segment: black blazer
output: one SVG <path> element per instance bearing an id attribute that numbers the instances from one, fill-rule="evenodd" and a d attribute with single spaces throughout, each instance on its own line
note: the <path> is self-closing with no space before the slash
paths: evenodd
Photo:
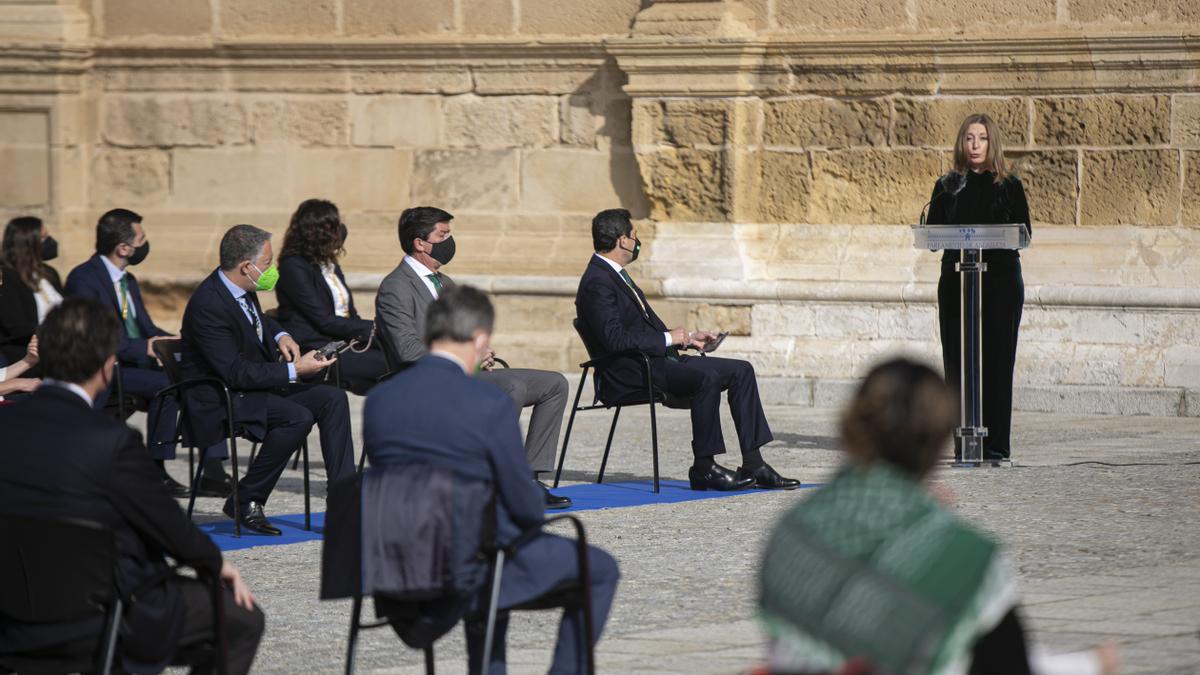
<path id="1" fill-rule="evenodd" d="M 280 353 L 274 339 L 283 329 L 277 321 L 264 314 L 255 293 L 251 292 L 246 296 L 256 309 L 262 323 L 263 341 L 259 340 L 252 325 L 221 279 L 219 270 L 215 270 L 198 287 L 187 304 L 182 323 L 182 371 L 185 378 L 216 377 L 224 381 L 233 392 L 234 419 L 253 437 L 261 439 L 266 432 L 267 394 L 281 389 L 288 384 L 288 366 L 279 360 Z M 215 392 L 207 388 L 196 388 L 189 394 L 187 410 L 190 426 L 189 438 L 196 447 L 208 447 L 224 438 L 225 416 L 223 404 Z"/>
<path id="2" fill-rule="evenodd" d="M 350 318 L 340 317 L 334 314 L 335 304 L 333 294 L 324 278 L 319 265 L 297 255 L 290 255 L 281 258 L 279 262 L 280 277 L 275 290 L 278 301 L 278 320 L 304 350 L 319 348 L 331 341 L 357 339 L 365 343 L 369 337 L 374 322 L 360 318 L 354 305 L 352 294 L 347 284 Z M 346 285 L 340 265 L 335 265 L 336 276 Z"/>
<path id="3" fill-rule="evenodd" d="M 39 323 L 33 289 L 26 285 L 15 270 L 7 266 L 0 265 L 0 355 L 3 359 L 3 363 L 13 363 L 23 358 L 31 337 L 35 334 Z M 61 294 L 62 290 L 60 278 L 57 272 L 52 268 L 47 267 L 49 281 Z"/>
<path id="4" fill-rule="evenodd" d="M 669 330 L 650 306 L 640 288 L 635 291 L 647 309 L 645 313 L 627 284 L 611 266 L 593 255 L 580 281 L 575 302 L 580 326 L 586 340 L 605 354 L 631 350 L 643 352 L 650 357 L 652 375 L 656 383 L 662 384 L 665 380 L 664 362 L 667 349 L 663 333 Z M 637 357 L 617 359 L 613 364 L 600 370 L 602 375 L 597 380 L 598 392 L 603 400 L 614 401 L 631 394 L 645 391 L 644 373 Z"/>
<path id="5" fill-rule="evenodd" d="M 68 275 L 65 287 L 66 296 L 96 299 L 115 310 L 118 320 L 121 316 L 121 305 L 107 268 L 98 253 L 73 269 Z M 135 313 L 135 321 L 141 332 L 142 338 L 132 339 L 124 329 L 124 324 L 122 320 L 122 340 L 117 352 L 118 356 L 122 363 L 135 364 L 147 360 L 147 337 L 171 335 L 155 325 L 145 307 L 138 282 L 135 276 L 127 270 L 126 274 L 129 297 Z"/>
<path id="6" fill-rule="evenodd" d="M 217 546 L 192 524 L 162 485 L 161 478 L 137 432 L 103 414 L 89 408 L 80 396 L 61 387 L 46 385 L 37 390 L 29 399 L 0 407 L 0 429 L 4 430 L 0 448 L 0 512 L 30 516 L 82 518 L 100 522 L 114 529 L 118 556 L 116 578 L 119 588 L 127 592 L 168 571 L 164 555 L 192 568 L 218 573 L 223 560 Z M 127 609 L 121 627 L 121 649 L 126 656 L 147 664 L 161 664 L 169 659 L 180 636 L 186 614 L 183 599 L 175 585 L 160 584 L 141 594 Z M 13 647 L 30 648 L 76 640 L 99 628 L 100 619 L 60 624 L 20 625 L 0 620 L 0 652 Z"/>

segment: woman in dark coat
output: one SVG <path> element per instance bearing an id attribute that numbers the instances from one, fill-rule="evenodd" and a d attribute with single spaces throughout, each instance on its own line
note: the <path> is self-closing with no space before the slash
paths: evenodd
<path id="1" fill-rule="evenodd" d="M 45 315 L 62 301 L 62 286 L 58 273 L 46 263 L 58 256 L 57 240 L 47 234 L 41 218 L 27 216 L 11 219 L 5 228 L 0 253 L 0 365 L 15 363 L 25 357 L 29 342 Z"/>
<path id="2" fill-rule="evenodd" d="M 374 322 L 360 318 L 355 307 L 352 294 L 338 262 L 348 233 L 335 204 L 325 200 L 310 199 L 301 203 L 293 215 L 285 235 L 279 263 L 280 276 L 275 291 L 279 302 L 278 320 L 304 350 L 317 349 L 335 340 L 358 341 L 358 345 L 341 353 L 338 358 L 340 375 L 354 393 L 364 394 L 387 370 L 383 353 L 377 342 L 372 342 L 371 348 L 361 353 L 354 351 L 365 347 L 372 336 Z"/>
<path id="3" fill-rule="evenodd" d="M 999 128 L 986 114 L 967 116 L 960 128 L 954 150 L 954 170 L 939 178 L 934 188 L 927 222 L 933 224 L 992 224 L 1023 223 L 1032 230 L 1028 206 L 1022 182 L 1006 168 Z M 989 431 L 983 442 L 984 459 L 1009 459 L 1011 452 L 1010 438 L 1013 380 L 1018 333 L 1024 298 L 1024 288 L 1019 255 L 1016 250 L 984 250 L 982 258 L 987 265 L 982 284 L 982 351 L 983 424 Z M 946 250 L 943 256 L 938 291 L 939 320 L 945 373 L 948 382 L 956 388 L 960 387 L 960 274 L 954 269 L 961 256 L 958 250 Z M 956 439 L 956 456 L 961 456 L 961 449 Z"/>

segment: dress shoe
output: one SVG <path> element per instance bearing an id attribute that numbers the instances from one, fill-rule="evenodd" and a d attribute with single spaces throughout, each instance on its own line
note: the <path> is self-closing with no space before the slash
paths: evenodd
<path id="1" fill-rule="evenodd" d="M 750 470 L 739 468 L 736 475 L 740 478 L 745 478 L 753 481 L 754 487 L 761 489 L 790 490 L 800 487 L 801 481 L 783 477 L 771 467 L 765 463 L 756 469 Z"/>
<path id="2" fill-rule="evenodd" d="M 693 466 L 689 469 L 689 482 L 692 490 L 704 490 L 731 491 L 745 489 L 751 486 L 754 482 L 753 477 L 745 477 L 715 463 L 707 469 Z"/>
<path id="3" fill-rule="evenodd" d="M 185 498 L 190 495 L 190 491 L 188 487 L 175 480 L 164 471 L 162 478 L 162 483 L 172 497 L 179 498 Z"/>
<path id="4" fill-rule="evenodd" d="M 539 481 L 538 484 L 544 494 L 545 508 L 548 510 L 556 510 L 569 508 L 572 504 L 572 500 L 568 497 L 555 495 L 549 491 L 548 487 Z"/>
<path id="5" fill-rule="evenodd" d="M 233 487 L 232 477 L 227 474 L 223 474 L 214 477 L 207 474 L 203 474 L 200 481 L 197 492 L 197 496 L 204 497 L 214 497 L 227 498 L 231 496 Z"/>
<path id="6" fill-rule="evenodd" d="M 264 513 L 262 505 L 255 501 L 251 501 L 241 509 L 241 526 L 249 531 L 270 536 L 281 536 L 282 532 L 269 522 Z M 230 518 L 234 518 L 234 511 L 231 497 L 225 503 L 223 511 Z"/>

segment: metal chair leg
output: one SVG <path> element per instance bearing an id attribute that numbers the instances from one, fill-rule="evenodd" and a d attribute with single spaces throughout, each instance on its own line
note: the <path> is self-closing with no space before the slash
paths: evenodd
<path id="1" fill-rule="evenodd" d="M 656 407 L 653 399 L 650 400 L 650 413 L 652 432 L 652 447 L 653 469 L 653 490 L 656 494 L 660 492 L 659 477 L 659 459 L 656 415 Z"/>
<path id="2" fill-rule="evenodd" d="M 362 595 L 356 595 L 353 600 L 352 613 L 350 624 L 350 629 L 348 638 L 346 662 L 345 669 L 345 675 L 352 675 L 354 671 L 354 664 L 356 644 L 358 636 L 362 606 Z"/>
<path id="3" fill-rule="evenodd" d="M 481 672 L 487 673 L 491 658 L 493 648 L 495 625 L 497 617 L 502 573 L 505 557 L 503 549 L 496 551 L 494 574 L 491 588 L 485 635 L 484 649 L 482 655 Z"/>
<path id="4" fill-rule="evenodd" d="M 102 656 L 102 675 L 110 675 L 115 655 L 119 629 L 123 612 L 123 603 L 119 597 L 114 599 L 108 622 Z"/>
<path id="5" fill-rule="evenodd" d="M 596 483 L 602 483 L 617 423 L 622 406 L 617 406 L 615 410 L 602 459 L 601 465 Z"/>
<path id="6" fill-rule="evenodd" d="M 248 460 L 248 466 L 253 463 L 255 459 L 258 446 L 258 442 L 252 442 L 251 451 Z"/>
<path id="7" fill-rule="evenodd" d="M 560 454 L 553 487 L 558 488 L 565 461 L 565 458 L 574 420 L 579 408 L 579 402 L 583 388 L 587 378 L 588 369 L 585 368 L 582 375 L 572 407 Z"/>
<path id="8" fill-rule="evenodd" d="M 303 461 L 303 481 L 304 493 L 305 515 L 305 530 L 310 532 L 311 528 L 310 484 L 309 465 L 309 452 L 307 440 L 302 443 L 301 450 L 301 454 Z"/>
<path id="9" fill-rule="evenodd" d="M 301 452 L 298 450 L 294 456 L 292 465 L 291 470 L 295 471 L 297 469 L 301 459 Z"/>
<path id="10" fill-rule="evenodd" d="M 358 467 L 357 471 L 361 474 L 364 469 L 367 456 L 364 448 L 361 453 L 358 463 Z"/>
<path id="11" fill-rule="evenodd" d="M 203 448 L 200 452 L 199 462 L 195 467 L 192 480 L 187 510 L 187 515 L 190 520 L 193 512 L 198 490 L 204 467 L 204 464 L 207 457 L 207 448 Z M 189 461 L 191 457 L 192 449 L 189 447 Z"/>
<path id="12" fill-rule="evenodd" d="M 425 669 L 426 675 L 435 675 L 435 665 L 433 645 L 431 644 L 424 647 L 425 665 Z"/>

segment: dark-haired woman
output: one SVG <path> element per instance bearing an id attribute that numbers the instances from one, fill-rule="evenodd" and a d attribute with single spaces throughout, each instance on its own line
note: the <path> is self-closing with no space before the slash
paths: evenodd
<path id="1" fill-rule="evenodd" d="M 927 223 L 967 225 L 1023 223 L 1032 230 L 1029 210 L 1022 182 L 1007 170 L 999 128 L 987 115 L 977 114 L 968 116 L 962 123 L 954 146 L 954 169 L 937 180 L 931 200 Z M 1024 287 L 1018 251 L 998 249 L 984 251 L 982 258 L 987 265 L 982 284 L 982 399 L 983 425 L 989 430 L 983 442 L 984 459 L 1009 459 L 1011 452 L 1010 438 L 1013 382 L 1018 333 L 1024 301 Z M 945 375 L 948 382 L 957 388 L 961 381 L 960 351 L 960 275 L 954 267 L 960 259 L 960 251 L 948 250 L 943 253 L 938 291 L 939 322 Z M 961 448 L 956 445 L 956 456 L 961 456 Z"/>
<path id="2" fill-rule="evenodd" d="M 366 346 L 372 335 L 373 322 L 360 317 L 355 307 L 352 294 L 338 263 L 348 232 L 335 204 L 325 200 L 309 199 L 300 204 L 292 216 L 284 241 L 279 262 L 280 277 L 276 287 L 279 321 L 304 350 L 317 349 L 333 341 L 358 341 L 358 345 L 341 353 L 338 359 L 341 377 L 355 393 L 364 394 L 387 369 L 382 350 L 376 342 L 363 353 L 354 351 Z"/>
<path id="3" fill-rule="evenodd" d="M 15 363 L 25 356 L 29 342 L 44 317 L 63 300 L 61 281 L 58 273 L 45 263 L 57 257 L 58 249 L 56 240 L 48 235 L 40 218 L 26 216 L 11 219 L 5 227 L 0 254 L 0 357 L 3 363 Z"/>

